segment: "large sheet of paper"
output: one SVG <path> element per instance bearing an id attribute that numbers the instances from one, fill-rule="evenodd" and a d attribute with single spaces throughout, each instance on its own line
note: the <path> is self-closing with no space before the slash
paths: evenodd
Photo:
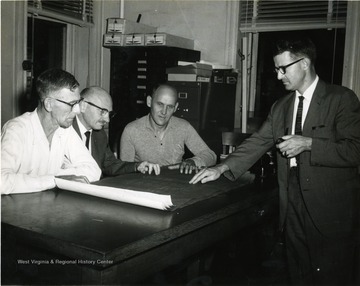
<path id="1" fill-rule="evenodd" d="M 111 187 L 88 184 L 66 180 L 65 179 L 55 178 L 56 185 L 61 189 L 99 197 L 113 200 L 128 203 L 149 207 L 157 209 L 164 210 L 170 209 L 173 205 L 170 195 L 163 195 L 145 192 L 136 191 L 120 188 Z"/>

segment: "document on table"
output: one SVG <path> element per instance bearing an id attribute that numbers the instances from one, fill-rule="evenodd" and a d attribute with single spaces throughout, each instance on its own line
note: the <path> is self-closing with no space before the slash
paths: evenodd
<path id="1" fill-rule="evenodd" d="M 162 210 L 167 210 L 174 206 L 173 205 L 170 195 L 163 195 L 151 193 L 112 187 L 95 185 L 82 183 L 58 178 L 55 178 L 56 186 L 61 189 L 80 193 L 99 197 L 132 204 L 139 205 Z"/>

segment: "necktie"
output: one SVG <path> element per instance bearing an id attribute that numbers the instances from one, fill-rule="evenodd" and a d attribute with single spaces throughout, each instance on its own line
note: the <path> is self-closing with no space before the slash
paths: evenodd
<path id="1" fill-rule="evenodd" d="M 302 120 L 303 104 L 304 96 L 299 96 L 299 101 L 298 106 L 295 123 L 295 135 L 302 135 Z M 297 155 L 296 157 L 296 161 L 298 167 L 299 166 L 300 156 L 301 155 Z"/>
<path id="2" fill-rule="evenodd" d="M 88 149 L 89 149 L 90 135 L 90 131 L 87 131 L 84 133 L 86 137 L 86 141 L 85 144 L 87 148 Z"/>
<path id="3" fill-rule="evenodd" d="M 295 127 L 295 135 L 302 135 L 302 120 L 303 104 L 304 96 L 299 96 L 299 102 L 296 116 Z"/>

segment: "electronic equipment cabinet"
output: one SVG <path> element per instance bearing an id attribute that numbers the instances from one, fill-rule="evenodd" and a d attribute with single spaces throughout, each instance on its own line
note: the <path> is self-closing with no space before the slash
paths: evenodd
<path id="1" fill-rule="evenodd" d="M 174 115 L 181 118 L 185 119 L 192 124 L 193 127 L 199 132 L 205 128 L 205 123 L 207 122 L 209 97 L 210 95 L 209 83 L 199 82 L 190 82 L 170 81 L 167 83 L 176 88 L 178 92 L 178 108 Z"/>
<path id="2" fill-rule="evenodd" d="M 190 122 L 197 131 L 201 134 L 208 132 L 223 131 L 232 131 L 234 127 L 235 103 L 236 87 L 236 83 L 222 83 L 212 81 L 208 82 L 191 82 L 169 81 L 168 83 L 176 88 L 178 92 L 179 106 L 175 116 L 183 118 Z"/>

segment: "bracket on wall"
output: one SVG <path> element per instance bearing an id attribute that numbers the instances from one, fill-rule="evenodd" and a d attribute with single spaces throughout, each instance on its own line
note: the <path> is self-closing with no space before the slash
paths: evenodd
<path id="1" fill-rule="evenodd" d="M 24 60 L 22 63 L 22 67 L 24 71 L 30 71 L 32 70 L 33 62 L 30 60 Z"/>

